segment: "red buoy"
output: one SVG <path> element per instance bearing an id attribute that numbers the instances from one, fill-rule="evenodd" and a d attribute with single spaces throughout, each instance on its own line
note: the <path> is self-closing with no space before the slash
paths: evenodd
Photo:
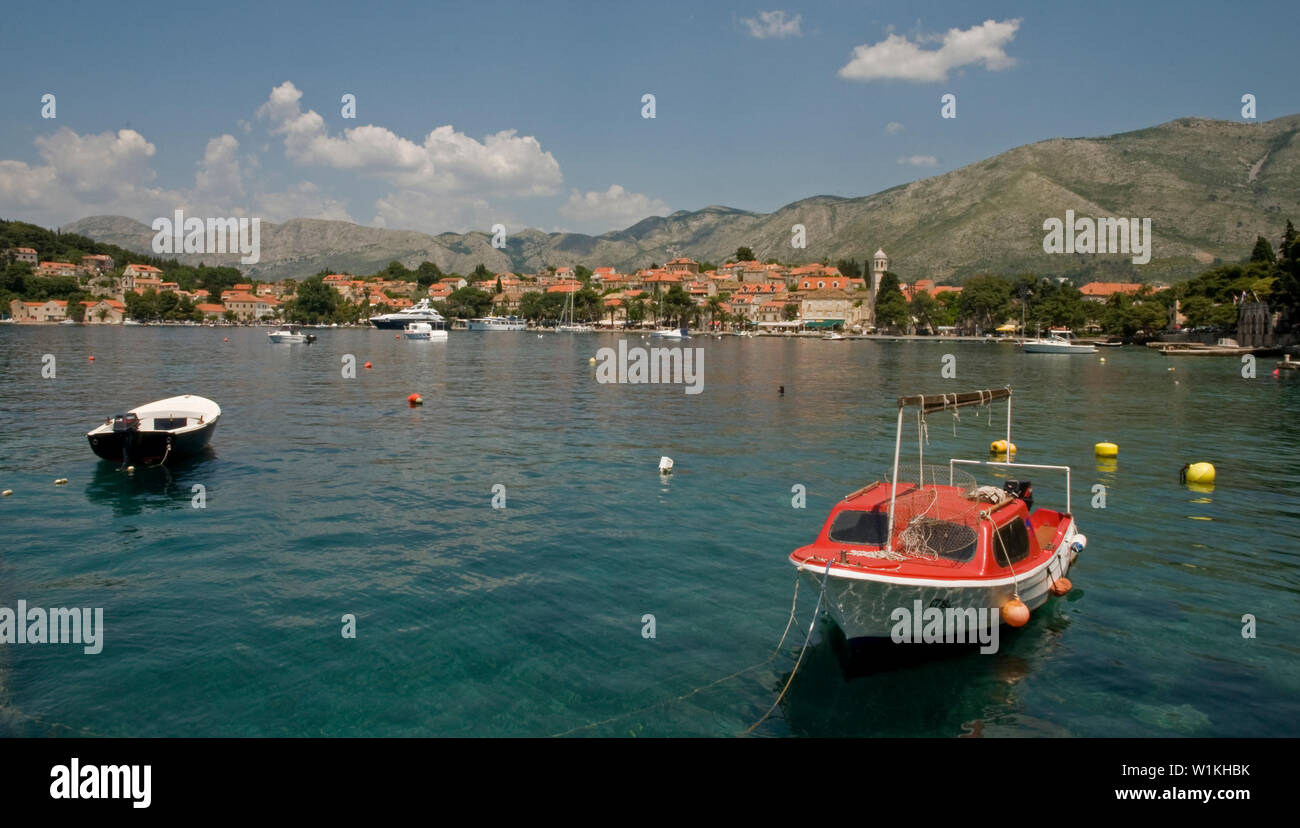
<path id="1" fill-rule="evenodd" d="M 96 358 L 92 355 L 91 354 L 88 358 L 88 361 L 92 361 L 92 363 L 95 359 Z"/>
<path id="2" fill-rule="evenodd" d="M 228 342 L 229 341 L 228 337 L 226 337 L 222 339 L 224 342 Z"/>
<path id="3" fill-rule="evenodd" d="M 372 367 L 372 363 L 368 361 L 364 364 L 364 368 L 367 369 L 371 369 Z"/>
<path id="4" fill-rule="evenodd" d="M 1072 584 L 1069 579 L 1065 577 L 1061 577 L 1053 582 L 1050 588 L 1052 593 L 1057 596 L 1062 596 L 1069 592 L 1072 588 Z"/>
<path id="5" fill-rule="evenodd" d="M 414 407 L 418 405 L 422 405 L 423 401 L 422 396 L 417 393 L 413 393 L 408 396 L 408 402 L 411 407 Z"/>

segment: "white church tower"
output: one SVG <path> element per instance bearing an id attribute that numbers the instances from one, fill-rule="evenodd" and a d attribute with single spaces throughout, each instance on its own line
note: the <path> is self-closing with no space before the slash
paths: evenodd
<path id="1" fill-rule="evenodd" d="M 882 249 L 878 249 L 872 258 L 871 275 L 871 294 L 874 304 L 874 299 L 878 293 L 879 287 L 883 276 L 888 269 L 889 258 Z"/>

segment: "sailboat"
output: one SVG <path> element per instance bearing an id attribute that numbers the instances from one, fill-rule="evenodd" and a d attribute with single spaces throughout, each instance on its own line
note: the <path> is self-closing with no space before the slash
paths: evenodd
<path id="1" fill-rule="evenodd" d="M 566 293 L 566 301 L 556 330 L 560 332 L 585 333 L 594 332 L 594 327 L 589 324 L 575 322 L 574 297 L 577 291 L 572 289 Z"/>

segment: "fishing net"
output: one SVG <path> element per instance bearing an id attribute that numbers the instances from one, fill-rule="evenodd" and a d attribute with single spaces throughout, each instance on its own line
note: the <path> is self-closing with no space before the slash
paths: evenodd
<path id="1" fill-rule="evenodd" d="M 894 521 L 893 550 L 907 557 L 958 562 L 968 561 L 974 554 L 977 538 L 976 529 L 981 508 L 985 508 L 987 501 L 981 497 L 982 491 L 973 475 L 963 470 L 946 466 L 908 464 L 899 466 L 896 479 L 891 470 L 884 475 L 885 481 L 892 486 L 897 481 L 894 503 Z"/>

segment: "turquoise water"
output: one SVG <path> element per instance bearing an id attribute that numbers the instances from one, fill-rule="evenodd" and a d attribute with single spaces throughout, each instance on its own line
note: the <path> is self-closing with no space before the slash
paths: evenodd
<path id="1" fill-rule="evenodd" d="M 961 735 L 1300 736 L 1297 591 L 1300 377 L 1271 378 L 1271 359 L 1248 381 L 1234 359 L 1174 360 L 1134 347 L 1079 358 L 1021 354 L 1008 345 L 691 339 L 705 353 L 705 392 L 687 396 L 681 386 L 599 385 L 587 360 L 617 335 L 452 334 L 449 343 L 407 343 L 380 331 L 326 330 L 313 346 L 270 346 L 262 329 L 14 327 L 0 326 L 0 487 L 15 493 L 0 500 L 0 605 L 104 607 L 104 652 L 89 656 L 76 646 L 0 645 L 0 734 L 138 736 L 555 735 L 736 736 L 767 711 L 788 679 L 816 597 L 801 589 L 798 627 L 769 662 L 788 618 L 795 578 L 786 555 L 814 537 L 833 501 L 870 480 L 891 461 L 897 395 L 1014 385 L 1017 460 L 1072 465 L 1074 509 L 1090 543 L 1072 574 L 1075 591 L 1048 603 L 992 657 L 968 653 L 904 662 L 845 660 L 830 629 L 819 624 L 801 669 L 759 736 L 957 736 Z M 210 458 L 127 476 L 91 454 L 83 433 L 109 413 L 187 391 L 216 399 L 224 409 Z M 927 458 L 982 457 L 1005 426 L 1001 404 L 991 418 L 931 416 Z M 1196 459 L 1215 463 L 1219 483 L 1207 494 L 1178 485 L 1178 467 Z M 1063 508 L 1063 485 L 1044 471 L 1033 477 L 1038 504 Z M 1120 444 L 1118 464 L 1100 469 L 1091 447 L 1103 439 Z M 655 469 L 661 454 L 676 460 L 676 473 L 663 482 Z M 791 508 L 793 485 L 807 486 L 807 509 Z M 940 377 L 943 354 L 956 357 L 957 379 Z M 341 377 L 342 355 L 357 356 L 356 379 Z M 57 378 L 40 376 L 45 353 L 57 356 Z M 1245 613 L 1257 617 L 1257 639 L 1241 637 Z M 356 615 L 356 639 L 340 636 L 345 613 Z M 205 486 L 206 509 L 191 508 L 192 485 Z M 1091 508 L 1095 483 L 1107 486 L 1105 509 Z M 725 676 L 761 663 L 761 667 L 674 701 Z M 642 638 L 645 613 L 655 615 L 656 638 Z M 505 486 L 505 509 L 491 508 L 496 484 Z M 409 393 L 423 393 L 424 407 L 407 407 Z"/>

